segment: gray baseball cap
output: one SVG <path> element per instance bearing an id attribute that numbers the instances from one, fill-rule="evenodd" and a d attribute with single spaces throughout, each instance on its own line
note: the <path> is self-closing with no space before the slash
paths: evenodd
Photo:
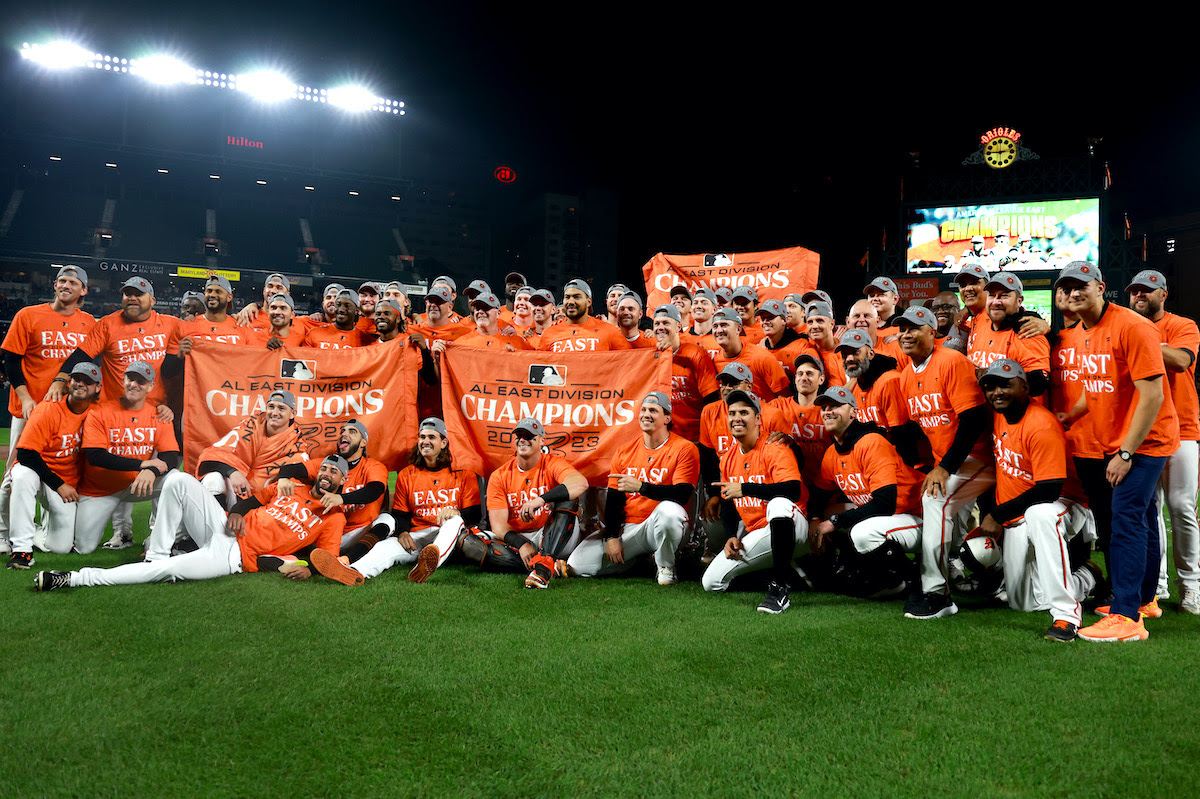
<path id="1" fill-rule="evenodd" d="M 682 284 L 677 285 L 672 287 L 669 292 L 669 296 L 672 297 L 679 295 L 685 296 L 690 300 L 693 296 L 686 286 Z"/>
<path id="2" fill-rule="evenodd" d="M 122 289 L 131 288 L 141 293 L 145 293 L 154 296 L 155 292 L 151 282 L 142 277 L 135 276 L 127 279 L 122 285 Z"/>
<path id="3" fill-rule="evenodd" d="M 363 423 L 356 419 L 350 419 L 345 423 L 344 427 L 352 428 L 358 431 L 362 437 L 364 442 L 369 441 L 369 432 Z"/>
<path id="4" fill-rule="evenodd" d="M 757 291 L 752 287 L 748 286 L 739 286 L 732 291 L 731 300 L 743 299 L 753 302 L 758 302 L 758 297 Z"/>
<path id="5" fill-rule="evenodd" d="M 765 315 L 778 317 L 782 317 L 786 316 L 787 312 L 786 308 L 780 300 L 771 299 L 765 301 L 757 310 L 755 316 Z"/>
<path id="6" fill-rule="evenodd" d="M 1164 274 L 1156 270 L 1148 269 L 1139 272 L 1133 279 L 1125 289 L 1126 294 L 1133 288 L 1138 287 L 1152 290 L 1169 288 Z"/>
<path id="7" fill-rule="evenodd" d="M 896 322 L 896 326 L 909 325 L 918 327 L 921 326 L 927 326 L 936 329 L 937 325 L 936 317 L 931 310 L 920 306 L 909 306 Z"/>
<path id="8" fill-rule="evenodd" d="M 204 296 L 202 292 L 191 290 L 184 292 L 181 298 L 181 303 L 189 299 L 196 299 L 202 302 L 204 301 Z"/>
<path id="9" fill-rule="evenodd" d="M 801 294 L 795 293 L 791 293 L 784 296 L 783 301 L 786 303 L 794 303 L 798 305 L 804 306 L 805 302 L 804 298 Z"/>
<path id="10" fill-rule="evenodd" d="M 347 289 L 342 283 L 334 282 L 336 283 L 331 283 L 324 289 L 323 297 L 327 297 L 331 294 L 336 294 Z"/>
<path id="11" fill-rule="evenodd" d="M 215 284 L 228 293 L 232 294 L 233 292 L 232 285 L 228 278 L 220 275 L 210 275 L 205 284 L 207 286 Z"/>
<path id="12" fill-rule="evenodd" d="M 277 280 L 283 284 L 285 291 L 290 291 L 290 280 L 284 275 L 280 273 L 273 273 L 265 277 L 264 284 L 273 280 Z"/>
<path id="13" fill-rule="evenodd" d="M 963 264 L 955 278 L 956 285 L 962 285 L 959 282 L 962 277 L 974 278 L 982 281 L 986 283 L 989 279 L 989 274 L 985 267 L 977 263 Z"/>
<path id="14" fill-rule="evenodd" d="M 644 307 L 642 300 L 635 292 L 628 291 L 620 297 L 618 301 L 619 302 L 629 299 L 633 300 L 638 305 L 639 309 Z"/>
<path id="15" fill-rule="evenodd" d="M 382 307 L 392 307 L 399 315 L 403 315 L 403 310 L 398 302 L 394 299 L 388 298 L 379 301 L 376 305 L 376 310 L 378 310 Z"/>
<path id="16" fill-rule="evenodd" d="M 804 304 L 813 300 L 819 300 L 828 304 L 832 307 L 833 303 L 830 295 L 825 291 L 817 289 L 806 291 L 798 300 L 798 304 Z"/>
<path id="17" fill-rule="evenodd" d="M 473 295 L 477 295 L 487 293 L 493 293 L 488 283 L 482 280 L 473 280 L 463 292 L 469 299 L 473 299 Z"/>
<path id="18" fill-rule="evenodd" d="M 679 308 L 673 304 L 669 303 L 660 305 L 655 309 L 654 316 L 666 316 L 678 322 L 683 322 Z"/>
<path id="19" fill-rule="evenodd" d="M 981 385 L 990 379 L 1008 380 L 1018 378 L 1028 382 L 1025 370 L 1019 363 L 1011 359 L 1003 358 L 992 362 L 977 380 Z"/>
<path id="20" fill-rule="evenodd" d="M 642 400 L 642 404 L 655 404 L 659 406 L 667 413 L 671 413 L 672 407 L 670 398 L 666 393 L 659 391 L 652 391 Z"/>
<path id="21" fill-rule="evenodd" d="M 718 310 L 712 315 L 712 322 L 721 321 L 728 321 L 739 325 L 743 322 L 735 309 L 725 307 Z"/>
<path id="22" fill-rule="evenodd" d="M 1068 263 L 1061 271 L 1055 281 L 1055 287 L 1064 280 L 1073 279 L 1085 284 L 1091 281 L 1103 281 L 1102 273 L 1098 267 L 1087 261 L 1080 260 Z"/>
<path id="23" fill-rule="evenodd" d="M 346 460 L 342 456 L 335 454 L 329 454 L 322 461 L 322 465 L 328 463 L 334 466 L 341 472 L 344 478 L 348 474 L 349 466 Z"/>
<path id="24" fill-rule="evenodd" d="M 716 293 L 710 288 L 705 287 L 696 290 L 692 296 L 693 300 L 703 297 L 708 300 L 713 304 L 716 305 L 717 300 Z"/>
<path id="25" fill-rule="evenodd" d="M 452 278 L 446 275 L 442 275 L 433 279 L 429 285 L 432 286 L 436 284 L 442 284 L 447 285 L 455 294 L 457 291 L 457 284 Z"/>
<path id="26" fill-rule="evenodd" d="M 291 308 L 294 310 L 295 306 L 293 298 L 288 294 L 279 293 L 272 296 L 268 301 L 268 305 L 277 301 L 284 302 Z"/>
<path id="27" fill-rule="evenodd" d="M 276 390 L 269 394 L 267 400 L 269 402 L 275 401 L 286 405 L 295 411 L 297 407 L 297 401 L 295 395 L 289 390 Z"/>
<path id="28" fill-rule="evenodd" d="M 448 439 L 448 433 L 445 423 L 442 419 L 435 417 L 428 417 L 420 421 L 419 430 L 431 429 L 438 433 L 444 438 Z"/>
<path id="29" fill-rule="evenodd" d="M 86 270 L 76 265 L 64 265 L 58 271 L 55 279 L 65 276 L 73 277 L 77 279 L 86 287 L 88 284 L 88 280 Z"/>
<path id="30" fill-rule="evenodd" d="M 535 436 L 543 436 L 545 433 L 542 423 L 534 418 L 528 417 L 521 420 L 514 428 L 514 433 L 523 431 Z"/>
<path id="31" fill-rule="evenodd" d="M 899 290 L 896 284 L 891 278 L 880 276 L 872 280 L 864 289 L 864 294 L 873 288 L 882 291 L 899 294 Z"/>
<path id="32" fill-rule="evenodd" d="M 569 281 L 564 285 L 564 295 L 567 289 L 575 288 L 585 294 L 590 300 L 592 297 L 592 290 L 590 285 L 584 280 L 577 278 Z"/>
<path id="33" fill-rule="evenodd" d="M 148 383 L 153 383 L 155 380 L 155 371 L 151 365 L 143 361 L 134 361 L 127 366 L 124 372 L 126 374 L 132 374 L 141 378 Z"/>
<path id="34" fill-rule="evenodd" d="M 796 357 L 793 363 L 793 368 L 797 369 L 802 365 L 811 365 L 824 375 L 826 371 L 825 365 L 821 358 L 814 356 L 809 353 L 802 353 Z"/>
<path id="35" fill-rule="evenodd" d="M 443 284 L 439 284 L 430 288 L 425 298 L 427 303 L 431 301 L 442 303 L 451 303 L 453 299 L 451 289 Z"/>
<path id="36" fill-rule="evenodd" d="M 715 295 L 719 301 L 723 300 L 726 304 L 731 301 L 733 294 L 733 290 L 727 286 L 722 286 L 714 290 Z"/>
<path id="37" fill-rule="evenodd" d="M 1023 294 L 1023 285 L 1018 276 L 1008 272 L 998 272 L 989 280 L 985 286 L 985 291 L 990 291 L 994 285 L 1001 291 L 1015 291 Z"/>
<path id="38" fill-rule="evenodd" d="M 88 378 L 94 383 L 100 383 L 102 379 L 101 369 L 94 363 L 85 361 L 79 363 L 74 366 L 70 373 L 71 376 L 80 376 Z"/>
<path id="39" fill-rule="evenodd" d="M 747 366 L 739 362 L 734 361 L 726 364 L 718 375 L 718 379 L 727 378 L 736 382 L 753 381 L 753 374 Z"/>
<path id="40" fill-rule="evenodd" d="M 860 329 L 848 329 L 843 333 L 835 350 L 846 349 L 850 349 L 856 351 L 864 346 L 874 346 L 868 334 L 864 331 Z"/>
<path id="41" fill-rule="evenodd" d="M 398 281 L 391 281 L 381 287 L 380 294 L 386 291 L 394 289 L 407 297 L 407 292 L 402 284 Z"/>
<path id="42" fill-rule="evenodd" d="M 833 405 L 850 405 L 853 409 L 857 407 L 856 399 L 851 391 L 843 386 L 831 386 L 815 398 L 814 404 L 818 406 Z"/>
<path id="43" fill-rule="evenodd" d="M 499 300 L 494 293 L 489 291 L 482 292 L 470 299 L 470 306 L 482 305 L 490 309 L 498 309 L 501 304 Z"/>
<path id="44" fill-rule="evenodd" d="M 368 281 L 361 284 L 358 291 L 360 293 L 372 293 L 378 295 L 379 293 L 379 288 L 375 282 Z"/>
<path id="45" fill-rule="evenodd" d="M 761 412 L 761 402 L 753 392 L 737 389 L 728 394 L 725 401 L 727 407 L 739 402 L 743 402 L 749 404 L 755 409 L 756 413 Z"/>
<path id="46" fill-rule="evenodd" d="M 815 315 L 822 316 L 830 319 L 834 319 L 834 312 L 831 306 L 827 303 L 817 301 L 807 305 L 805 311 L 805 319 Z"/>
<path id="47" fill-rule="evenodd" d="M 348 289 L 344 289 L 337 294 L 336 299 L 339 300 L 344 298 L 349 300 L 357 307 L 359 304 L 359 298 L 357 294 Z"/>
<path id="48" fill-rule="evenodd" d="M 553 295 L 548 289 L 542 288 L 534 291 L 530 296 L 530 303 L 537 305 L 554 305 L 554 299 Z"/>
<path id="49" fill-rule="evenodd" d="M 515 282 L 519 282 L 523 284 L 527 283 L 527 279 L 525 275 L 516 271 L 510 271 L 505 277 L 505 283 Z M 514 280 L 515 278 L 519 280 Z"/>
<path id="50" fill-rule="evenodd" d="M 615 290 L 619 290 L 622 294 L 630 292 L 631 290 L 625 283 L 615 283 L 610 285 L 605 293 L 606 295 L 610 294 Z"/>

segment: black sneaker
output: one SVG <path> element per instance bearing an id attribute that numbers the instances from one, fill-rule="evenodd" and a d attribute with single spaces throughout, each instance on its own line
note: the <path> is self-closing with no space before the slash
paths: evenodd
<path id="1" fill-rule="evenodd" d="M 1073 641 L 1077 638 L 1079 626 L 1075 624 L 1064 620 L 1056 620 L 1047 630 L 1044 636 L 1045 640 L 1060 642 L 1069 642 Z"/>
<path id="2" fill-rule="evenodd" d="M 39 571 L 34 580 L 35 589 L 39 591 L 51 591 L 63 588 L 69 587 L 70 583 L 70 573 L 62 571 Z"/>
<path id="3" fill-rule="evenodd" d="M 789 592 L 787 587 L 775 581 L 771 581 L 768 586 L 766 595 L 756 610 L 762 612 L 777 615 L 786 611 L 790 606 Z"/>
<path id="4" fill-rule="evenodd" d="M 29 569 L 35 562 L 31 552 L 13 552 L 7 565 L 7 569 L 22 570 Z"/>
<path id="5" fill-rule="evenodd" d="M 925 620 L 947 617 L 958 613 L 958 608 L 948 595 L 941 593 L 927 593 L 922 595 L 917 602 L 913 603 L 911 598 L 905 610 L 905 618 Z"/>

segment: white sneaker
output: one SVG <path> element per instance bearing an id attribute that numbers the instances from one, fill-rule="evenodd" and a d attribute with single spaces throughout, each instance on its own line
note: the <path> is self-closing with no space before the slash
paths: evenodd
<path id="1" fill-rule="evenodd" d="M 660 586 L 669 586 L 677 583 L 677 576 L 675 568 L 667 566 L 662 566 L 657 568 L 657 581 Z"/>
<path id="2" fill-rule="evenodd" d="M 1195 615 L 1200 615 L 1200 590 L 1196 589 L 1184 589 L 1182 593 L 1182 598 L 1179 607 L 1180 611 Z"/>
<path id="3" fill-rule="evenodd" d="M 120 533 L 115 533 L 112 537 L 102 545 L 102 548 L 112 550 L 120 550 L 131 547 L 134 543 L 131 535 L 127 535 Z"/>

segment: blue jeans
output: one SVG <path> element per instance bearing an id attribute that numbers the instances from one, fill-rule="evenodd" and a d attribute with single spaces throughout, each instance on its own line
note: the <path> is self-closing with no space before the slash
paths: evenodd
<path id="1" fill-rule="evenodd" d="M 1109 574 L 1113 591 L 1111 612 L 1137 620 L 1139 607 L 1156 596 L 1160 558 L 1155 497 L 1155 490 L 1167 458 L 1134 454 L 1131 468 L 1124 481 L 1112 489 L 1112 527 L 1108 558 Z"/>

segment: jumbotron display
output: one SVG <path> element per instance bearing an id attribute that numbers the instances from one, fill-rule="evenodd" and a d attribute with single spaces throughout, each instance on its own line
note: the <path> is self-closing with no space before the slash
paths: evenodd
<path id="1" fill-rule="evenodd" d="M 908 227 L 907 273 L 955 273 L 963 263 L 974 262 L 982 264 L 990 271 L 1030 271 L 1057 270 L 1070 261 L 1081 260 L 1099 264 L 1100 224 L 1100 198 L 1045 200 L 915 209 Z"/>

